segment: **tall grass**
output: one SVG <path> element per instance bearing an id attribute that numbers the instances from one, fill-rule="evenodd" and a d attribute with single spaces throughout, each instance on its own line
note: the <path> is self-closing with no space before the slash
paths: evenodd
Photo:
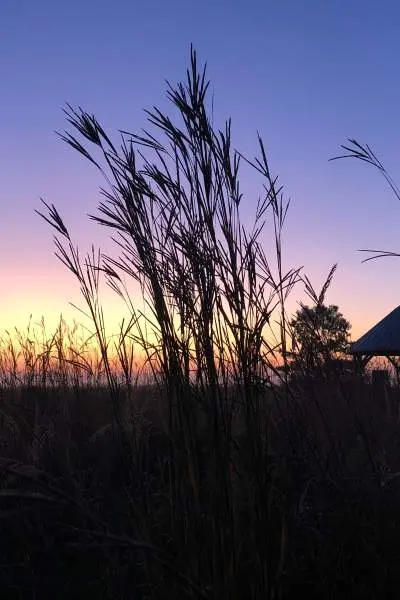
<path id="1" fill-rule="evenodd" d="M 83 265 L 58 211 L 48 204 L 45 219 L 57 230 L 57 255 L 78 280 L 96 331 L 108 379 L 117 423 L 119 418 L 118 387 L 109 369 L 103 319 L 97 293 L 100 271 L 131 310 L 131 322 L 138 325 L 135 340 L 142 345 L 168 404 L 169 467 L 168 486 L 170 551 L 177 555 L 190 580 L 200 582 L 216 596 L 238 596 L 243 581 L 249 580 L 248 597 L 277 594 L 286 551 L 285 521 L 278 504 L 269 447 L 269 419 L 263 403 L 264 387 L 271 387 L 271 374 L 282 355 L 285 364 L 286 332 L 285 300 L 298 279 L 298 270 L 283 271 L 281 239 L 287 208 L 276 179 L 271 174 L 263 144 L 259 138 L 260 157 L 247 162 L 263 179 L 263 194 L 256 205 L 253 226 L 247 230 L 241 223 L 242 196 L 239 179 L 242 156 L 232 148 L 230 120 L 219 130 L 215 130 L 208 112 L 208 84 L 205 71 L 198 68 L 196 54 L 193 50 L 186 83 L 168 89 L 168 97 L 179 116 L 177 124 L 156 108 L 148 114 L 149 130 L 139 135 L 122 132 L 122 144 L 117 148 L 93 115 L 69 107 L 65 114 L 75 133 L 66 132 L 61 137 L 100 170 L 107 183 L 95 222 L 112 230 L 119 254 L 117 258 L 92 252 Z M 242 452 L 245 456 L 245 498 L 238 499 L 233 455 L 235 447 L 232 431 L 234 412 L 243 413 Z M 265 254 L 260 239 L 266 219 L 272 220 L 275 239 L 275 269 Z M 129 297 L 122 276 L 127 276 L 139 284 L 148 310 L 142 315 Z M 207 433 L 207 469 L 200 464 L 201 422 Z M 266 329 L 272 330 L 273 319 L 278 319 L 279 340 L 272 345 Z M 210 532 L 200 543 L 206 525 Z M 83 145 L 86 141 L 94 153 Z"/>
<path id="2" fill-rule="evenodd" d="M 373 411 L 368 385 L 351 376 L 323 379 L 305 373 L 292 377 L 288 351 L 291 335 L 286 300 L 296 285 L 302 282 L 315 302 L 322 304 L 333 270 L 319 295 L 297 267 L 284 271 L 283 234 L 288 205 L 270 168 L 261 138 L 258 157 L 249 161 L 233 148 L 230 120 L 220 129 L 214 128 L 206 74 L 192 50 L 186 82 L 167 87 L 174 120 L 156 108 L 148 112 L 148 129 L 139 134 L 122 132 L 118 147 L 92 114 L 68 106 L 66 116 L 71 128 L 61 137 L 103 173 L 105 184 L 97 213 L 90 218 L 112 231 L 116 255 L 103 255 L 93 248 L 83 259 L 55 206 L 45 203 L 42 215 L 55 230 L 56 255 L 79 283 L 95 337 L 81 338 L 62 324 L 53 337 L 42 328 L 42 340 L 32 340 L 29 331 L 16 342 L 6 338 L 0 356 L 4 411 L 3 436 L 6 441 L 2 462 L 1 516 L 8 519 L 7 543 L 1 546 L 0 573 L 10 597 L 29 597 L 29 590 L 64 598 L 79 594 L 108 598 L 291 598 L 300 589 L 310 597 L 371 597 L 371 585 L 358 581 L 366 564 L 380 594 L 394 572 L 393 556 L 382 544 L 393 540 L 397 525 L 387 483 L 396 471 L 395 453 L 384 446 L 394 424 Z M 107 336 L 98 287 L 101 276 L 125 302 L 131 317 L 122 324 L 114 346 Z M 243 165 L 262 181 L 260 200 L 246 203 L 239 183 Z M 134 350 L 138 346 L 151 373 L 152 385 L 139 385 Z M 145 309 L 141 311 L 129 293 L 131 281 L 140 288 Z M 35 416 L 24 426 L 31 413 L 22 398 L 35 398 Z M 44 424 L 39 420 L 58 406 L 63 407 Z M 249 204 L 255 204 L 253 223 L 247 227 Z M 272 256 L 265 253 L 264 241 L 274 248 Z M 98 355 L 87 350 L 94 339 Z M 40 581 L 45 569 L 50 574 L 47 582 Z"/>

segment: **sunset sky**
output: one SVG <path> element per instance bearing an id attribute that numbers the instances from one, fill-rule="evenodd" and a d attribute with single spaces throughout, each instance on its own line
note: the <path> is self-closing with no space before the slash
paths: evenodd
<path id="1" fill-rule="evenodd" d="M 207 62 L 214 95 L 215 120 L 222 125 L 224 117 L 232 116 L 234 145 L 246 155 L 254 156 L 258 130 L 264 139 L 271 166 L 292 199 L 284 240 L 286 266 L 302 266 L 316 288 L 320 287 L 334 262 L 340 265 L 326 301 L 337 304 L 353 325 L 354 339 L 400 304 L 400 258 L 362 264 L 361 247 L 400 251 L 400 205 L 379 174 L 367 166 L 352 160 L 329 162 L 349 136 L 371 145 L 394 178 L 400 182 L 400 3 L 396 0 L 202 0 L 141 0 L 70 0 L 64 3 L 51 0 L 2 1 L 0 11 L 0 286 L 0 329 L 25 325 L 31 313 L 37 321 L 43 315 L 51 326 L 62 312 L 67 318 L 80 317 L 67 303 L 80 301 L 76 283 L 53 255 L 52 231 L 33 211 L 40 208 L 40 197 L 56 205 L 83 251 L 93 243 L 109 248 L 106 235 L 85 217 L 96 210 L 101 180 L 94 169 L 55 135 L 65 127 L 62 109 L 66 102 L 88 109 L 111 133 L 120 129 L 138 131 L 146 124 L 143 109 L 157 105 L 166 109 L 165 78 L 174 83 L 184 78 L 192 42 L 200 59 Z M 242 182 L 246 193 L 244 208 L 250 213 L 260 191 L 251 179 Z M 103 299 L 108 316 L 118 322 L 120 305 L 107 290 Z M 300 289 L 294 295 L 291 306 L 304 297 Z"/>

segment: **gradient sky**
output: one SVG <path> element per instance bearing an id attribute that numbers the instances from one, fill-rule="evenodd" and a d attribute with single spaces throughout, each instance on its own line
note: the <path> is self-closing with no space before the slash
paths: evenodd
<path id="1" fill-rule="evenodd" d="M 0 9 L 0 287 L 0 329 L 26 323 L 31 312 L 37 320 L 44 314 L 51 326 L 60 313 L 78 316 L 67 304 L 80 301 L 75 281 L 53 257 L 52 230 L 34 213 L 41 196 L 58 207 L 78 244 L 85 250 L 92 242 L 106 244 L 104 236 L 84 215 L 96 210 L 100 180 L 94 169 L 53 133 L 64 128 L 63 106 L 68 102 L 93 112 L 107 129 L 139 130 L 146 122 L 142 109 L 156 104 L 165 107 L 165 78 L 174 83 L 184 77 L 192 41 L 201 60 L 207 60 L 215 98 L 216 121 L 231 115 L 235 146 L 246 154 L 255 155 L 257 130 L 263 136 L 273 171 L 278 175 L 292 201 L 285 235 L 286 265 L 301 266 L 318 288 L 334 262 L 340 265 L 326 301 L 337 304 L 353 325 L 354 339 L 400 303 L 400 258 L 361 264 L 360 248 L 381 248 L 400 251 L 400 202 L 395 199 L 379 174 L 357 161 L 328 161 L 349 136 L 370 143 L 396 180 L 398 173 L 400 142 L 400 61 L 400 5 L 398 0 L 245 0 L 161 0 L 155 1 L 51 0 L 4 0 Z M 245 181 L 249 211 L 257 192 L 253 181 Z M 118 305 L 106 294 L 104 304 L 114 319 L 119 315 Z"/>

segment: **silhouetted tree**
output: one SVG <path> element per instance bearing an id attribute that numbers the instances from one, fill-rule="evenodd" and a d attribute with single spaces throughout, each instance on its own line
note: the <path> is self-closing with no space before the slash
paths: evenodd
<path id="1" fill-rule="evenodd" d="M 303 366 L 307 370 L 314 369 L 337 357 L 348 350 L 351 325 L 339 311 L 338 306 L 318 304 L 313 307 L 305 306 L 298 310 L 291 322 L 295 360 L 295 364 Z"/>

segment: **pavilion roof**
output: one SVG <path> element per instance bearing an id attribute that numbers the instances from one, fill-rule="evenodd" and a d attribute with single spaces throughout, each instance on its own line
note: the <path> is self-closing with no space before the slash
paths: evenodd
<path id="1" fill-rule="evenodd" d="M 356 355 L 394 356 L 400 356 L 400 306 L 396 308 L 362 336 L 359 340 L 352 344 L 350 349 L 350 353 Z"/>

